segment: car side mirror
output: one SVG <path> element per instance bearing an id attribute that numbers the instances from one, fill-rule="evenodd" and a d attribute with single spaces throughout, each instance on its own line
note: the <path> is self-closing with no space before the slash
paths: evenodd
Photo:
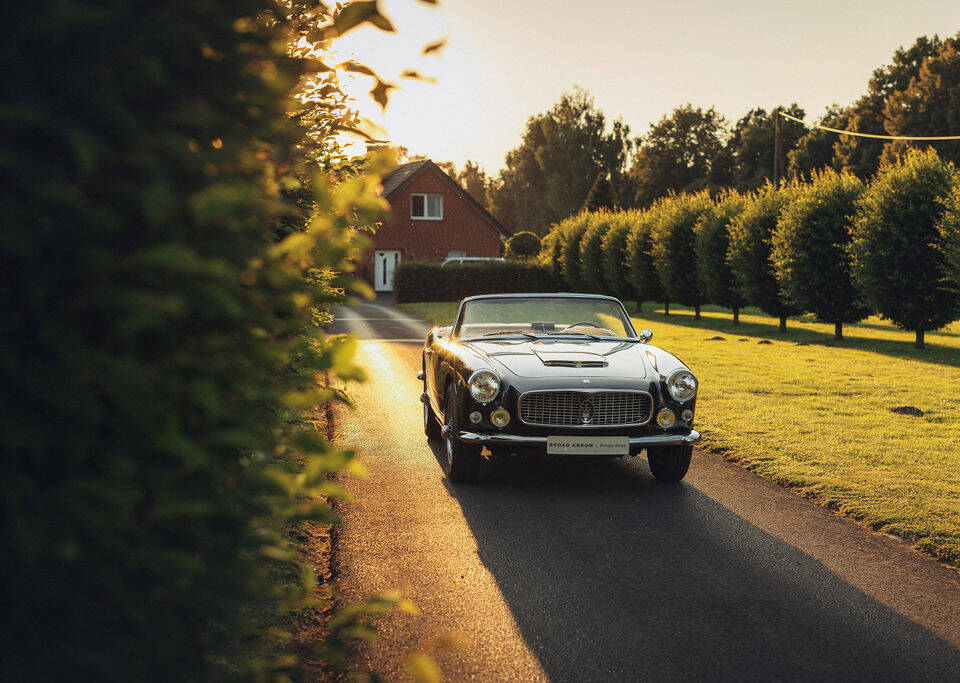
<path id="1" fill-rule="evenodd" d="M 642 343 L 647 343 L 652 339 L 653 335 L 652 330 L 648 328 L 644 328 L 639 334 L 639 338 Z"/>

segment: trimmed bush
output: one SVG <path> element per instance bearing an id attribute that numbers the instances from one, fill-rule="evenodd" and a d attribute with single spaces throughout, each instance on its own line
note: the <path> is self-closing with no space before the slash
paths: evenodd
<path id="1" fill-rule="evenodd" d="M 562 243 L 560 257 L 560 270 L 566 289 L 573 292 L 583 292 L 587 287 L 581 276 L 580 259 L 580 244 L 589 225 L 589 214 L 582 212 L 562 222 Z"/>
<path id="2" fill-rule="evenodd" d="M 868 316 L 871 311 L 854 285 L 852 274 L 852 261 L 849 251 L 852 225 L 858 200 L 865 189 L 863 182 L 851 174 L 828 171 L 813 174 L 811 181 L 800 186 L 795 198 L 782 212 L 773 236 L 772 256 L 778 279 L 786 296 L 800 308 L 813 313 L 819 321 L 833 323 L 835 327 L 835 339 L 842 340 L 842 324 L 857 322 Z"/>
<path id="3" fill-rule="evenodd" d="M 482 294 L 536 292 L 554 292 L 558 290 L 558 280 L 550 268 L 539 265 L 500 261 L 478 262 L 444 266 L 435 263 L 415 261 L 405 261 L 398 266 L 394 275 L 394 294 L 399 303 L 434 301 L 458 301 L 466 297 Z"/>
<path id="4" fill-rule="evenodd" d="M 644 211 L 630 213 L 630 217 L 632 225 L 626 239 L 625 261 L 622 265 L 626 273 L 626 280 L 631 284 L 639 306 L 646 300 L 660 301 L 664 303 L 665 314 L 669 315 L 669 300 L 663 288 L 652 258 L 652 231 L 667 200 L 660 200 Z"/>
<path id="5" fill-rule="evenodd" d="M 943 160 L 932 150 L 908 152 L 901 163 L 886 165 L 880 169 L 861 199 L 852 234 L 853 267 L 857 285 L 878 312 L 898 326 L 916 332 L 916 348 L 924 348 L 924 331 L 938 329 L 958 318 L 958 296 L 946 279 L 950 261 L 943 254 L 953 252 L 944 242 L 940 224 L 945 211 L 945 203 L 958 190 L 958 172 L 952 164 Z"/>
<path id="6" fill-rule="evenodd" d="M 535 233 L 528 231 L 520 231 L 507 240 L 505 245 L 506 253 L 509 257 L 525 260 L 531 259 L 539 254 L 542 246 L 541 240 Z"/>
<path id="7" fill-rule="evenodd" d="M 712 303 L 732 309 L 734 326 L 739 324 L 739 310 L 745 303 L 736 284 L 735 276 L 727 258 L 730 240 L 730 223 L 742 211 L 745 201 L 742 195 L 732 190 L 721 195 L 713 206 L 701 216 L 694 227 L 696 259 L 696 268 L 700 286 L 705 298 Z"/>
<path id="8" fill-rule="evenodd" d="M 730 246 L 729 259 L 735 275 L 738 287 L 746 302 L 759 308 L 771 316 L 779 318 L 781 331 L 786 331 L 786 317 L 799 314 L 802 310 L 787 299 L 782 290 L 772 262 L 772 237 L 783 209 L 796 195 L 799 187 L 795 184 L 788 184 L 778 188 L 768 182 L 757 193 L 747 196 L 742 212 L 730 223 Z"/>
<path id="9" fill-rule="evenodd" d="M 609 292 L 602 275 L 602 241 L 614 223 L 617 214 L 604 210 L 588 214 L 588 226 L 580 244 L 580 275 L 586 291 L 590 293 L 607 294 Z"/>
<path id="10" fill-rule="evenodd" d="M 651 256 L 667 298 L 695 308 L 695 319 L 700 319 L 700 307 L 704 300 L 696 270 L 696 254 L 694 246 L 694 226 L 701 217 L 712 209 L 712 203 L 708 194 L 704 192 L 694 195 L 680 195 L 669 198 L 663 203 L 658 213 L 658 219 L 651 229 Z"/>
<path id="11" fill-rule="evenodd" d="M 601 269 L 603 280 L 605 286 L 604 290 L 621 299 L 628 299 L 636 297 L 631 283 L 627 277 L 627 269 L 625 265 L 627 258 L 627 239 L 637 212 L 619 212 L 613 215 L 610 228 L 606 231 L 601 241 Z"/>

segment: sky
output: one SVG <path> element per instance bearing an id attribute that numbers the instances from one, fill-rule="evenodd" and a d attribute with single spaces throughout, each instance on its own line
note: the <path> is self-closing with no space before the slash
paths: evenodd
<path id="1" fill-rule="evenodd" d="M 398 85 L 384 114 L 365 94 L 372 85 L 367 77 L 349 76 L 346 87 L 361 114 L 383 128 L 386 139 L 438 161 L 477 161 L 493 176 L 502 166 L 506 152 L 519 144 L 527 118 L 548 109 L 564 91 L 580 86 L 588 90 L 609 119 L 622 118 L 637 136 L 679 104 L 717 108 L 731 123 L 756 106 L 768 108 L 797 101 L 812 121 L 832 103 L 848 104 L 864 92 L 873 69 L 889 62 L 896 48 L 909 45 L 920 35 L 950 36 L 960 32 L 960 0 L 806 0 L 794 4 L 776 0 L 601 0 L 568 3 L 556 0 L 440 0 L 436 6 L 415 0 L 381 0 L 380 7 L 398 29 L 393 35 L 364 26 L 337 40 L 338 56 L 358 59 Z M 402 69 L 413 68 L 437 80 L 433 83 L 397 79 Z M 437 55 L 420 56 L 422 46 L 444 38 L 448 45 Z"/>

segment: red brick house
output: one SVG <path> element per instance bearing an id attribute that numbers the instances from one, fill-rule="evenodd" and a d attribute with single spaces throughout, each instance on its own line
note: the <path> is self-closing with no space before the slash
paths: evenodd
<path id="1" fill-rule="evenodd" d="M 436 261 L 447 256 L 496 257 L 501 256 L 501 242 L 510 235 L 490 213 L 432 161 L 422 160 L 401 165 L 383 179 L 383 196 L 391 205 L 391 214 L 376 231 L 372 238 L 372 247 L 360 258 L 359 271 L 380 292 L 392 291 L 393 272 L 402 260 Z"/>

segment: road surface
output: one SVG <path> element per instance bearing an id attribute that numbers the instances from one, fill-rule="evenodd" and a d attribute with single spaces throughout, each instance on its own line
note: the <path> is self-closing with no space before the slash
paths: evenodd
<path id="1" fill-rule="evenodd" d="M 432 651 L 447 680 L 521 680 L 760 679 L 960 680 L 960 575 L 891 538 L 876 534 L 712 455 L 695 453 L 689 474 L 680 486 L 655 483 L 643 457 L 600 461 L 549 459 L 484 464 L 480 484 L 454 487 L 442 477 L 440 444 L 427 443 L 421 428 L 420 382 L 416 380 L 425 325 L 382 302 L 337 311 L 333 332 L 351 332 L 361 337 L 360 360 L 370 373 L 366 383 L 349 387 L 356 408 L 336 412 L 337 443 L 355 449 L 371 476 L 345 481 L 354 498 L 340 508 L 345 521 L 338 542 L 339 587 L 347 601 L 390 588 L 401 588 L 420 608 L 419 616 L 396 614 L 382 620 L 378 645 L 359 651 L 352 666 L 394 680 L 404 677 L 403 661 L 416 650 Z"/>

